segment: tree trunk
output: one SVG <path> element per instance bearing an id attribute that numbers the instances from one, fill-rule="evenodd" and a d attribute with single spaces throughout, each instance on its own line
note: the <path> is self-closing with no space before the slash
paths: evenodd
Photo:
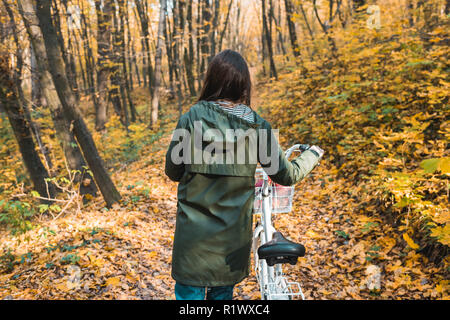
<path id="1" fill-rule="evenodd" d="M 41 197 L 48 198 L 54 198 L 56 192 L 54 186 L 50 183 L 46 184 L 46 179 L 50 177 L 38 154 L 33 140 L 30 127 L 24 116 L 24 112 L 20 105 L 19 100 L 14 89 L 14 82 L 11 78 L 11 70 L 9 70 L 9 61 L 2 55 L 0 58 L 0 102 L 6 111 L 12 128 L 21 152 L 23 161 L 33 184 L 34 190 L 38 192 Z"/>
<path id="2" fill-rule="evenodd" d="M 42 142 L 41 136 L 41 132 L 39 126 L 32 120 L 28 102 L 26 101 L 24 93 L 22 87 L 22 82 L 21 77 L 23 66 L 22 50 L 19 41 L 18 32 L 13 12 L 7 0 L 2 0 L 7 13 L 11 21 L 12 33 L 17 50 L 16 57 L 17 55 L 17 62 L 13 72 L 13 80 L 16 86 L 17 93 L 19 101 L 23 108 L 24 114 L 26 120 L 29 124 L 36 141 L 41 152 L 44 157 L 46 167 L 51 170 L 53 166 L 49 153 L 47 146 Z M 42 99 L 39 93 L 38 98 L 40 103 Z M 35 76 L 35 70 L 32 71 L 32 76 Z M 34 81 L 37 85 L 38 83 L 35 78 Z M 40 86 L 38 90 L 40 94 Z M 31 62 L 35 62 L 35 60 Z"/>
<path id="3" fill-rule="evenodd" d="M 149 24 L 147 14 L 145 9 L 140 0 L 135 0 L 136 7 L 140 20 L 142 34 L 144 38 L 143 41 L 146 59 L 148 83 L 150 94 L 152 93 L 153 81 L 152 83 L 153 77 L 153 69 L 151 60 L 150 45 Z"/>
<path id="4" fill-rule="evenodd" d="M 192 16 L 192 0 L 188 0 L 187 9 L 187 15 L 186 19 L 188 23 L 188 41 L 189 53 L 187 49 L 188 48 L 184 48 L 184 62 L 190 95 L 195 97 L 196 93 L 195 84 L 195 80 L 193 72 L 194 62 L 194 48 L 192 32 L 193 32 L 192 21 L 193 17 Z"/>
<path id="5" fill-rule="evenodd" d="M 201 39 L 201 66 L 200 70 L 201 78 L 203 78 L 205 74 L 207 65 L 209 61 L 210 57 L 210 48 L 208 42 L 208 37 L 210 30 L 211 18 L 210 5 L 208 0 L 202 0 L 202 17 L 203 33 Z"/>
<path id="6" fill-rule="evenodd" d="M 53 6 L 54 12 L 52 16 L 55 20 L 51 22 L 53 22 L 59 45 L 60 45 L 62 53 L 62 57 L 65 64 L 65 68 L 68 80 L 71 87 L 75 95 L 77 102 L 80 98 L 80 92 L 78 84 L 75 64 L 75 60 L 74 55 L 72 51 L 72 45 L 70 36 L 69 34 L 67 39 L 68 45 L 67 51 L 66 49 L 62 31 L 62 27 L 60 19 L 61 16 L 67 16 L 67 7 L 68 5 L 67 0 L 62 0 L 61 2 L 64 6 L 66 10 L 66 14 L 61 14 L 57 1 L 45 0 L 43 1 L 50 1 Z"/>
<path id="7" fill-rule="evenodd" d="M 31 44 L 30 46 L 30 63 L 31 71 L 30 69 L 31 77 L 31 101 L 34 106 L 45 106 L 45 98 L 43 97 L 42 90 L 39 80 L 38 70 L 36 58 L 33 50 Z"/>
<path id="8" fill-rule="evenodd" d="M 97 86 L 98 96 L 98 106 L 96 112 L 96 130 L 100 131 L 105 129 L 105 125 L 108 120 L 107 114 L 108 96 L 108 83 L 110 75 L 110 66 L 109 66 L 111 55 L 111 30 L 110 32 L 112 18 L 111 14 L 112 10 L 112 5 L 111 0 L 103 0 L 103 8 L 101 8 L 102 0 L 95 0 L 98 28 L 97 32 L 98 54 Z"/>
<path id="9" fill-rule="evenodd" d="M 304 9 L 302 4 L 301 2 L 299 6 L 303 17 L 309 33 L 311 37 L 312 40 L 314 40 L 314 34 L 311 28 L 311 26 L 309 22 Z"/>
<path id="10" fill-rule="evenodd" d="M 79 111 L 76 107 L 76 99 L 71 89 L 65 73 L 64 62 L 62 58 L 61 49 L 58 43 L 56 32 L 51 21 L 50 5 L 49 1 L 41 1 L 37 4 L 36 13 L 39 21 L 39 25 L 44 39 L 49 67 L 56 90 L 63 107 L 65 117 L 70 122 L 73 127 L 73 131 L 82 150 L 85 158 L 94 176 L 94 178 L 105 200 L 108 207 L 120 200 L 121 197 L 104 166 L 93 139 Z M 32 4 L 32 0 L 19 0 L 23 3 L 28 3 L 30 8 L 33 8 Z M 25 12 L 26 15 L 34 14 L 34 12 Z M 37 57 L 44 59 L 46 57 Z"/>
<path id="11" fill-rule="evenodd" d="M 46 50 L 41 31 L 38 25 L 39 24 L 33 8 L 29 1 L 19 1 L 19 9 L 32 46 L 33 55 L 37 57 L 37 73 L 39 76 L 39 82 L 46 101 L 46 105 L 51 109 L 50 113 L 53 121 L 56 134 L 64 153 L 69 169 L 79 171 L 82 173 L 75 181 L 84 181 L 83 194 L 89 193 L 94 197 L 98 189 L 93 182 L 86 186 L 88 180 L 92 181 L 93 179 L 85 169 L 86 164 L 82 154 L 76 142 L 74 135 L 72 131 L 70 122 L 65 118 L 63 107 L 56 91 L 49 69 Z"/>
<path id="12" fill-rule="evenodd" d="M 95 65 L 94 56 L 90 42 L 90 34 L 88 26 L 90 25 L 89 15 L 84 15 L 84 8 L 81 9 L 81 20 L 83 33 L 80 32 L 80 36 L 82 36 L 84 45 L 84 49 L 86 64 L 86 71 L 88 82 L 89 87 L 88 88 L 88 92 L 91 98 L 96 110 L 98 109 L 98 101 L 96 93 L 96 85 L 94 76 L 95 70 Z"/>
<path id="13" fill-rule="evenodd" d="M 268 28 L 266 16 L 265 11 L 266 13 L 265 4 L 265 0 L 261 0 L 262 4 L 262 19 L 265 36 L 266 40 L 269 57 L 270 67 L 270 77 L 275 77 L 276 80 L 278 78 L 277 73 L 274 62 L 273 58 L 272 39 L 271 35 Z"/>
<path id="14" fill-rule="evenodd" d="M 230 0 L 227 13 L 227 17 L 226 15 L 224 26 L 220 35 L 219 42 L 219 47 L 218 51 L 221 52 L 222 50 L 222 46 L 223 40 L 228 24 L 230 17 L 231 7 L 233 3 L 233 0 Z"/>
<path id="15" fill-rule="evenodd" d="M 68 39 L 70 44 L 74 41 L 73 50 L 71 44 L 68 49 L 74 51 L 74 53 L 70 55 L 71 59 L 71 66 L 73 70 L 73 74 L 77 74 L 76 69 L 77 71 L 76 65 L 77 65 L 75 57 L 78 57 L 78 63 L 83 84 L 83 88 L 77 87 L 80 97 L 81 93 L 86 94 L 89 87 L 88 75 L 84 68 L 83 60 L 87 63 L 87 59 L 82 58 L 87 57 L 83 54 L 81 49 L 83 40 L 82 36 L 80 34 L 80 39 L 77 39 L 75 30 L 69 30 Z"/>
<path id="16" fill-rule="evenodd" d="M 125 23 L 126 9 L 124 0 L 118 0 L 120 28 L 118 35 L 119 60 L 122 67 L 121 72 L 121 90 L 123 105 L 123 111 L 125 115 L 125 120 L 128 127 L 130 119 L 128 115 L 127 100 L 130 111 L 131 117 L 131 121 L 134 122 L 136 121 L 136 113 L 135 108 L 133 102 L 131 98 L 130 85 L 128 79 L 128 75 L 126 59 L 125 29 Z"/>
<path id="17" fill-rule="evenodd" d="M 178 23 L 179 21 L 178 29 L 179 37 L 177 40 L 177 57 L 176 61 L 177 65 L 177 70 L 179 74 L 178 91 L 178 105 L 180 117 L 182 114 L 182 106 L 183 92 L 181 86 L 181 82 L 183 79 L 184 90 L 187 91 L 186 81 L 184 75 L 183 69 L 183 65 L 181 61 L 181 56 L 184 45 L 183 46 L 184 40 L 183 42 L 184 36 L 184 24 L 185 26 L 184 12 L 185 0 L 179 0 L 178 9 L 178 17 L 179 15 Z"/>
<path id="18" fill-rule="evenodd" d="M 121 69 L 121 34 L 119 24 L 117 17 L 118 14 L 114 8 L 112 19 L 113 23 L 112 32 L 112 57 L 110 65 L 110 70 L 111 72 L 110 77 L 111 81 L 111 85 L 109 89 L 109 96 L 111 100 L 113 106 L 116 113 L 120 118 L 121 123 L 128 129 L 127 115 L 125 102 L 123 98 L 122 74 Z"/>
<path id="19" fill-rule="evenodd" d="M 281 21 L 281 17 L 279 14 L 278 19 L 275 16 L 273 8 L 270 12 L 271 12 L 271 19 L 274 21 L 275 25 L 276 32 L 278 36 L 278 45 L 279 51 L 281 51 L 283 55 L 287 58 L 287 53 L 285 48 L 283 39 L 283 35 L 281 31 L 281 27 L 279 22 Z M 280 4 L 278 8 L 280 9 Z"/>
<path id="20" fill-rule="evenodd" d="M 263 26 L 261 29 L 261 56 L 262 72 L 263 76 L 266 76 L 266 53 L 267 51 L 266 46 L 265 29 Z M 262 20 L 261 23 L 262 25 Z"/>
<path id="21" fill-rule="evenodd" d="M 166 26 L 164 29 L 164 35 L 166 50 L 167 59 L 169 72 L 169 90 L 170 94 L 169 99 L 173 99 L 174 95 L 174 73 L 173 52 L 172 37 L 169 19 L 166 19 Z M 167 11 L 166 14 L 168 14 Z"/>
<path id="22" fill-rule="evenodd" d="M 197 10 L 196 31 L 196 48 L 197 66 L 196 64 L 197 70 L 197 79 L 199 91 L 201 91 L 202 87 L 202 83 L 203 79 L 202 80 L 201 65 L 201 59 L 202 61 L 200 46 L 201 48 L 201 29 L 200 27 L 203 22 L 202 19 L 203 18 L 201 13 L 202 11 L 203 2 L 201 1 L 197 1 Z"/>
<path id="23" fill-rule="evenodd" d="M 313 0 L 313 7 L 315 15 L 322 29 L 326 36 L 331 48 L 331 52 L 334 58 L 338 57 L 337 56 L 337 48 L 336 44 L 334 40 L 330 35 L 329 33 L 329 29 L 330 29 L 334 18 L 333 19 L 332 13 L 330 13 L 331 19 L 327 23 L 323 23 L 318 12 L 316 1 L 318 0 Z M 338 3 L 338 8 L 337 6 L 336 12 L 334 16 L 335 17 L 339 12 L 339 7 L 340 3 Z M 330 4 L 330 9 L 332 9 L 332 7 Z"/>
<path id="24" fill-rule="evenodd" d="M 212 29 L 210 35 L 211 51 L 210 55 L 210 59 L 216 55 L 217 36 L 218 22 L 220 8 L 220 4 L 219 0 L 215 0 L 214 3 L 214 14 L 212 24 Z"/>
<path id="25" fill-rule="evenodd" d="M 70 169 L 73 170 L 80 170 L 84 164 L 83 158 L 76 145 L 76 141 L 70 131 L 70 125 L 63 115 L 63 110 L 56 92 L 49 70 L 46 57 L 45 45 L 42 39 L 42 34 L 38 26 L 38 22 L 36 16 L 29 14 L 24 14 L 24 12 L 28 13 L 32 9 L 27 1 L 19 1 L 19 9 L 32 46 L 32 54 L 37 57 L 36 61 L 37 65 L 37 73 L 39 82 L 41 89 L 46 101 L 46 105 L 50 108 L 52 118 L 57 136 L 60 141 Z"/>
<path id="26" fill-rule="evenodd" d="M 158 28 L 158 35 L 156 51 L 155 60 L 155 77 L 153 94 L 152 98 L 151 121 L 150 125 L 154 129 L 158 120 L 159 102 L 161 75 L 162 48 L 164 44 L 163 39 L 164 31 L 166 23 L 165 24 L 166 4 L 166 0 L 160 0 L 160 10 Z"/>
<path id="27" fill-rule="evenodd" d="M 173 15 L 173 32 L 172 32 L 174 39 L 174 48 L 173 52 L 174 56 L 174 65 L 175 77 L 177 89 L 177 98 L 179 113 L 181 116 L 182 112 L 182 91 L 181 87 L 182 75 L 182 68 L 180 58 L 180 52 L 181 42 L 180 40 L 183 36 L 183 32 L 182 32 L 184 24 L 183 17 L 183 2 L 179 0 L 174 2 Z"/>
<path id="28" fill-rule="evenodd" d="M 134 87 L 133 70 L 133 58 L 134 60 L 133 46 L 130 27 L 129 12 L 129 3 L 130 2 L 126 1 L 125 8 L 126 13 L 125 14 L 125 22 L 127 26 L 127 41 L 126 46 L 127 58 L 128 80 L 131 91 Z"/>
<path id="29" fill-rule="evenodd" d="M 294 12 L 291 0 L 285 0 L 285 6 L 286 18 L 288 25 L 290 40 L 293 51 L 295 57 L 298 57 L 300 54 L 297 38 L 297 35 L 295 25 L 293 21 L 292 22 L 293 16 L 293 12 Z"/>
<path id="30" fill-rule="evenodd" d="M 142 67 L 142 75 L 143 79 L 142 80 L 144 84 L 144 88 L 147 88 L 147 78 L 146 74 L 147 74 L 146 70 L 147 70 L 146 54 L 144 54 L 145 46 L 146 48 L 144 36 L 142 34 L 142 27 L 140 32 L 141 34 L 140 38 L 141 46 L 141 51 L 142 57 L 141 55 Z M 139 22 L 141 18 L 140 17 L 137 10 L 137 6 L 135 6 L 133 12 L 135 16 L 135 20 Z M 134 0 L 137 1 L 139 0 Z"/>

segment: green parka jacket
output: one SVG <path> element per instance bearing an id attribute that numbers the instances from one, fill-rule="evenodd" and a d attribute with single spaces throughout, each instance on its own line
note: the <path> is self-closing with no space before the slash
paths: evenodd
<path id="1" fill-rule="evenodd" d="M 223 163 L 208 163 L 195 161 L 194 157 L 202 154 L 208 144 L 204 142 L 199 145 L 196 139 L 179 138 L 174 135 L 166 156 L 165 173 L 171 180 L 179 182 L 176 224 L 172 257 L 172 276 L 176 281 L 185 285 L 212 287 L 234 285 L 248 276 L 252 236 L 252 212 L 255 189 L 255 177 L 256 163 L 237 164 Z M 269 156 L 273 147 L 278 159 L 278 170 L 269 175 L 272 180 L 281 185 L 293 185 L 302 179 L 314 168 L 318 161 L 317 155 L 308 150 L 292 161 L 287 160 L 278 144 L 273 144 L 274 137 L 270 124 L 254 112 L 255 123 L 251 123 L 222 109 L 210 102 L 200 101 L 180 118 L 177 127 L 182 132 L 193 135 L 201 129 L 202 134 L 209 129 L 216 129 L 208 132 L 214 132 L 214 142 L 220 132 L 225 137 L 230 129 L 238 130 L 265 129 L 269 134 L 257 137 L 258 150 L 262 145 L 267 146 Z M 250 139 L 246 139 L 245 150 L 248 158 L 250 153 L 257 153 L 249 145 Z M 174 160 L 173 155 L 178 153 L 184 157 L 184 161 Z M 179 152 L 182 142 L 187 142 L 183 151 Z M 263 167 L 269 167 L 269 162 L 264 161 Z M 231 140 L 236 144 L 238 139 L 234 136 Z M 224 141 L 230 142 L 229 138 L 224 138 Z M 262 163 L 258 153 L 258 162 Z M 236 154 L 238 149 L 234 146 Z"/>

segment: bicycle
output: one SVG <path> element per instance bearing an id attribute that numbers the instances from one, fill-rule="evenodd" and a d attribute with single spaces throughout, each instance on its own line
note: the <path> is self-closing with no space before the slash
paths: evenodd
<path id="1" fill-rule="evenodd" d="M 260 288 L 262 300 L 291 300 L 299 296 L 303 301 L 305 298 L 301 287 L 298 282 L 289 282 L 282 270 L 282 264 L 287 263 L 295 265 L 299 257 L 305 256 L 305 246 L 291 241 L 287 239 L 279 232 L 274 227 L 272 223 L 272 213 L 289 213 L 292 209 L 292 204 L 295 186 L 283 186 L 273 183 L 262 168 L 257 168 L 255 176 L 255 198 L 253 212 L 256 215 L 260 214 L 253 235 L 253 248 L 255 273 Z M 293 152 L 306 151 L 310 145 L 300 144 L 296 144 L 287 150 L 285 154 L 288 159 Z"/>

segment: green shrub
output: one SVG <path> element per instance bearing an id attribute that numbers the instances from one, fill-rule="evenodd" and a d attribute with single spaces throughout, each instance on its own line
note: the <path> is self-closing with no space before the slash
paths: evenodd
<path id="1" fill-rule="evenodd" d="M 10 201 L 0 200 L 0 224 L 6 225 L 11 231 L 14 234 L 26 232 L 32 228 L 32 224 L 29 220 L 34 214 L 35 212 L 31 205 L 27 202 L 15 201 Z"/>

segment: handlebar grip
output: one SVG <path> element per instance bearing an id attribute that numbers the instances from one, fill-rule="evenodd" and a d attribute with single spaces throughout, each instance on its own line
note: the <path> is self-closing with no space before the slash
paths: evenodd
<path id="1" fill-rule="evenodd" d="M 302 151 L 305 151 L 309 149 L 310 147 L 310 145 L 306 144 L 299 144 L 299 145 L 298 149 Z"/>
<path id="2" fill-rule="evenodd" d="M 292 153 L 293 152 L 297 150 L 304 151 L 310 148 L 310 145 L 306 144 L 295 144 L 295 145 L 291 147 L 287 150 L 286 150 L 285 154 L 286 158 L 289 158 Z"/>

